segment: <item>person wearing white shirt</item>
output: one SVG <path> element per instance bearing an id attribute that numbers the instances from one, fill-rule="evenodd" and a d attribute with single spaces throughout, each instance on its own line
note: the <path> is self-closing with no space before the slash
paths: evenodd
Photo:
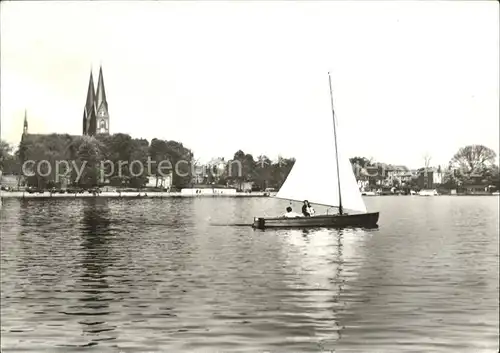
<path id="1" fill-rule="evenodd" d="M 283 217 L 288 218 L 292 218 L 301 217 L 301 215 L 295 212 L 293 212 L 291 207 L 287 207 L 286 209 L 286 213 L 283 216 Z"/>

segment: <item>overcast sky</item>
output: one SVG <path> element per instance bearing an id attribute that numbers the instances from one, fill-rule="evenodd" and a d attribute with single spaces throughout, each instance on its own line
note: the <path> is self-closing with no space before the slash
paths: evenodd
<path id="1" fill-rule="evenodd" d="M 128 133 L 134 137 L 171 139 L 181 141 L 203 161 L 216 156 L 231 157 L 238 148 L 254 155 L 266 154 L 271 157 L 300 155 L 299 151 L 309 149 L 316 154 L 312 142 L 321 138 L 332 124 L 327 71 L 332 73 L 334 103 L 345 148 L 349 155 L 371 157 L 378 161 L 420 168 L 425 153 L 432 155 L 431 164 L 446 164 L 458 148 L 467 144 L 483 144 L 499 152 L 499 3 L 466 1 L 444 2 L 349 2 L 345 1 L 291 2 L 200 2 L 103 2 L 99 1 L 63 2 L 1 2 L 1 135 L 10 143 L 19 144 L 25 108 L 28 112 L 30 132 L 81 134 L 83 112 L 91 66 L 96 80 L 101 62 L 109 106 L 111 133 Z"/>

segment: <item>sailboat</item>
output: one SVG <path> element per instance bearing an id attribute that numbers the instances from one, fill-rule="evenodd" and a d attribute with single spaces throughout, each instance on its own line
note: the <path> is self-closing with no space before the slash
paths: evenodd
<path id="1" fill-rule="evenodd" d="M 347 156 L 338 148 L 337 125 L 333 102 L 333 97 L 330 72 L 329 77 L 331 108 L 333 119 L 333 134 L 326 148 L 317 149 L 307 158 L 297 159 L 284 183 L 275 197 L 279 199 L 302 202 L 306 200 L 313 204 L 336 208 L 339 211 L 335 214 L 329 214 L 290 218 L 280 217 L 254 217 L 252 227 L 257 229 L 274 228 L 281 228 L 344 227 L 376 227 L 379 217 L 379 212 L 368 212 L 357 183 L 352 166 Z M 328 180 L 323 183 L 318 183 L 318 177 Z"/>

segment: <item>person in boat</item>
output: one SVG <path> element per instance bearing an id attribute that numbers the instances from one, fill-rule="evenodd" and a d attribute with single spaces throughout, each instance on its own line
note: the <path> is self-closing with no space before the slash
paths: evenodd
<path id="1" fill-rule="evenodd" d="M 310 204 L 308 200 L 304 200 L 304 203 L 302 207 L 302 212 L 305 217 L 309 217 L 314 215 L 315 211 L 314 210 Z"/>
<path id="2" fill-rule="evenodd" d="M 286 208 L 286 213 L 282 217 L 289 218 L 301 217 L 301 215 L 295 212 L 293 212 L 291 207 L 290 206 Z"/>

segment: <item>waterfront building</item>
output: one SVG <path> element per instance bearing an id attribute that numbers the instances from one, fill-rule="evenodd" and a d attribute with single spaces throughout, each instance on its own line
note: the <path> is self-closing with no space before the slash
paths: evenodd
<path id="1" fill-rule="evenodd" d="M 425 167 L 418 170 L 417 180 L 417 184 L 420 189 L 433 189 L 442 184 L 443 180 L 443 175 L 442 171 L 440 167 L 436 168 L 432 167 L 433 168 L 425 168 Z"/>
<path id="2" fill-rule="evenodd" d="M 159 175 L 157 176 L 153 175 L 148 177 L 148 180 L 145 186 L 147 187 L 158 188 L 170 189 L 172 185 L 173 174 L 171 170 L 167 175 L 163 175 L 163 176 Z"/>
<path id="3" fill-rule="evenodd" d="M 387 169 L 387 177 L 386 177 L 388 186 L 389 185 L 399 185 L 403 184 L 408 183 L 411 181 L 412 177 L 411 173 L 410 173 L 408 168 L 405 166 L 395 166 L 389 165 Z"/>

